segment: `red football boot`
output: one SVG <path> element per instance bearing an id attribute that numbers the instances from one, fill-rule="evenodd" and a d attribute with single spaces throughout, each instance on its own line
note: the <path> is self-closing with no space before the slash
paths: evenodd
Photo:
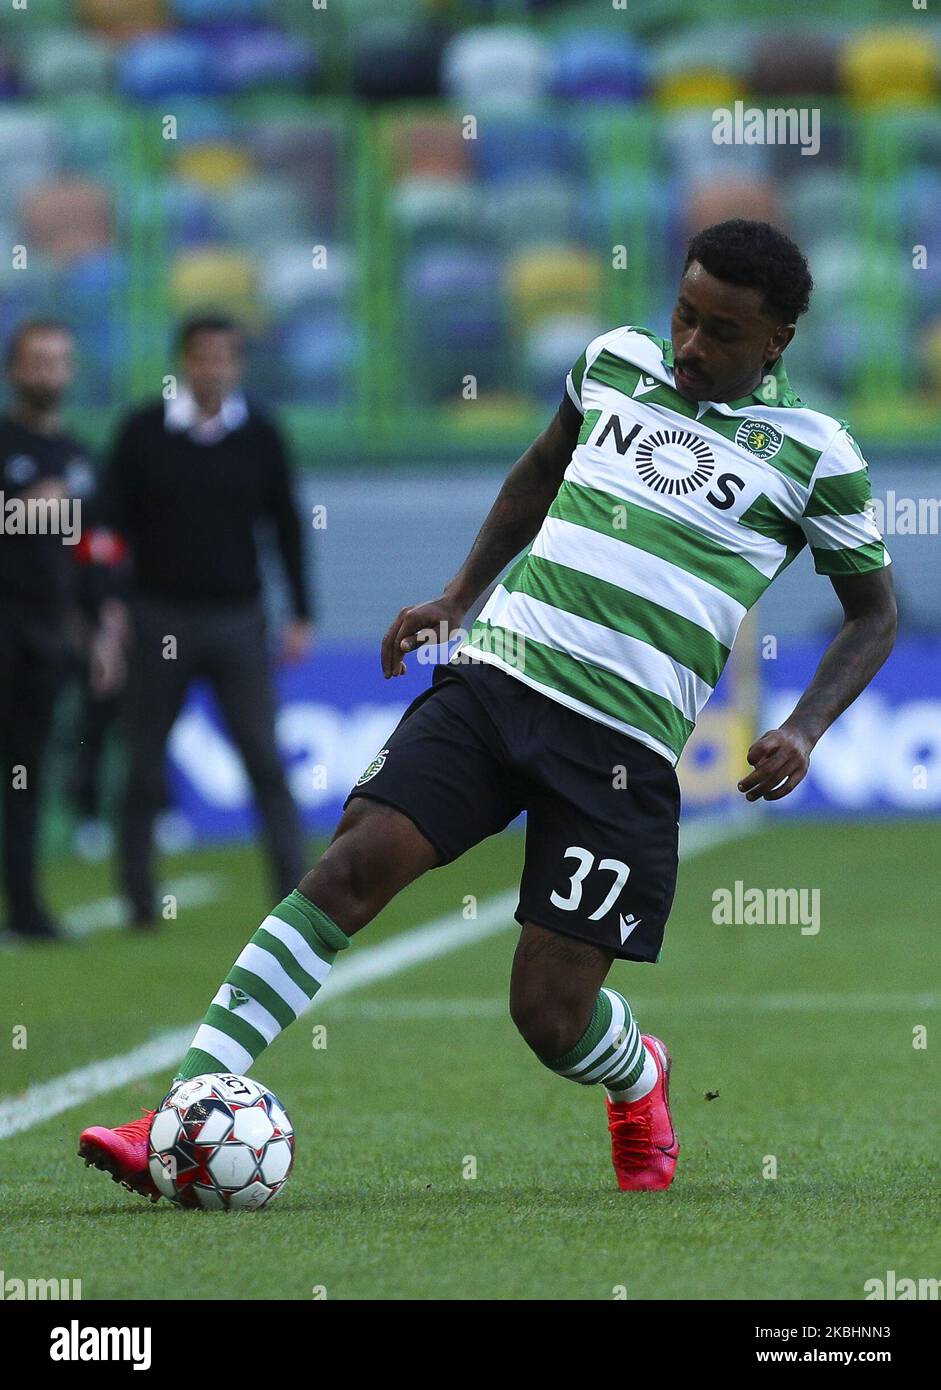
<path id="1" fill-rule="evenodd" d="M 658 1078 L 651 1092 L 636 1102 L 613 1103 L 607 1096 L 608 1125 L 612 1141 L 612 1161 L 621 1191 L 665 1190 L 673 1180 L 680 1147 L 673 1125 L 669 1104 L 669 1081 L 671 1060 L 665 1045 L 656 1037 L 642 1034 L 642 1040 L 657 1065 Z"/>
<path id="2" fill-rule="evenodd" d="M 93 1166 L 111 1174 L 113 1180 L 156 1203 L 161 1195 L 152 1180 L 148 1166 L 148 1139 L 153 1110 L 145 1110 L 141 1118 L 113 1129 L 96 1126 L 84 1130 L 80 1136 L 78 1153 L 85 1161 L 86 1166 Z"/>

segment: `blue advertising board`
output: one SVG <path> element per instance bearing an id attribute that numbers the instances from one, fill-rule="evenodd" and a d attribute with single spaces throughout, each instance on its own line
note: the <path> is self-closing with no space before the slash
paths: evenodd
<path id="1" fill-rule="evenodd" d="M 888 664 L 816 748 L 810 774 L 799 789 L 773 808 L 780 814 L 915 814 L 941 811 L 941 641 L 935 638 L 902 639 Z M 378 752 L 408 704 L 430 681 L 431 665 L 412 656 L 407 674 L 386 682 L 380 673 L 377 644 L 326 645 L 301 664 L 277 670 L 277 735 L 292 790 L 310 830 L 325 834 L 334 827 L 349 788 Z M 257 830 L 250 785 L 208 689 L 195 686 L 169 741 L 169 777 L 174 802 L 200 840 L 244 838 Z M 753 719 L 734 706 L 721 683 L 679 768 L 685 814 L 719 810 L 740 800 L 733 784 L 746 769 L 743 752 L 753 733 Z M 773 660 L 760 660 L 761 728 L 775 727 L 791 711 L 819 661 L 824 641 L 782 641 Z"/>

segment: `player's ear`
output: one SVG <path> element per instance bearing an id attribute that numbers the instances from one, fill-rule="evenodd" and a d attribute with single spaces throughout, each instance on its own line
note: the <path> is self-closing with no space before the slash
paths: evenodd
<path id="1" fill-rule="evenodd" d="M 766 351 L 766 362 L 775 363 L 793 339 L 796 331 L 796 323 L 777 325 L 769 339 Z"/>

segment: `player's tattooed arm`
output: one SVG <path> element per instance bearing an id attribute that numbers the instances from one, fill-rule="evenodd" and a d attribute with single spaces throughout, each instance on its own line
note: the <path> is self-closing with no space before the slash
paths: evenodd
<path id="1" fill-rule="evenodd" d="M 872 680 L 893 649 L 897 626 L 897 611 L 890 569 L 885 568 L 867 573 L 830 579 L 845 612 L 842 627 L 826 650 L 814 676 L 791 715 L 779 729 L 768 731 L 752 744 L 746 756 L 754 770 L 737 784 L 749 802 L 762 798 L 770 801 L 780 799 L 794 789 L 806 775 L 812 750 L 821 736 Z"/>
<path id="2" fill-rule="evenodd" d="M 582 417 L 571 403 L 566 401 L 544 431 L 538 436 L 511 469 L 463 564 L 438 599 L 401 609 L 383 637 L 381 652 L 382 670 L 386 677 L 403 674 L 405 667 L 402 656 L 429 639 L 421 634 L 432 632 L 437 640 L 459 627 L 470 606 L 536 535 L 557 493 L 577 442 Z"/>

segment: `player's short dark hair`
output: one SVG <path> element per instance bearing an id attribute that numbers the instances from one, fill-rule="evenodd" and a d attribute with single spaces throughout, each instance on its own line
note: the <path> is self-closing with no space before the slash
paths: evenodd
<path id="1" fill-rule="evenodd" d="M 242 339 L 242 328 L 236 320 L 224 314 L 203 313 L 189 317 L 180 325 L 177 336 L 177 350 L 184 354 L 195 338 L 203 334 L 212 333 L 228 333 L 234 335 L 240 344 Z"/>
<path id="2" fill-rule="evenodd" d="M 786 234 L 767 222 L 743 219 L 730 219 L 703 229 L 692 237 L 688 245 L 684 270 L 695 260 L 719 280 L 758 290 L 762 293 L 767 312 L 779 317 L 782 323 L 791 323 L 808 310 L 813 281 L 806 259 L 798 247 Z"/>
<path id="3" fill-rule="evenodd" d="M 8 368 L 12 365 L 25 338 L 32 333 L 39 332 L 54 332 L 63 333 L 71 337 L 73 333 L 71 326 L 63 320 L 50 317 L 38 317 L 25 320 L 18 324 L 13 330 L 6 344 L 5 357 L 5 363 Z"/>

